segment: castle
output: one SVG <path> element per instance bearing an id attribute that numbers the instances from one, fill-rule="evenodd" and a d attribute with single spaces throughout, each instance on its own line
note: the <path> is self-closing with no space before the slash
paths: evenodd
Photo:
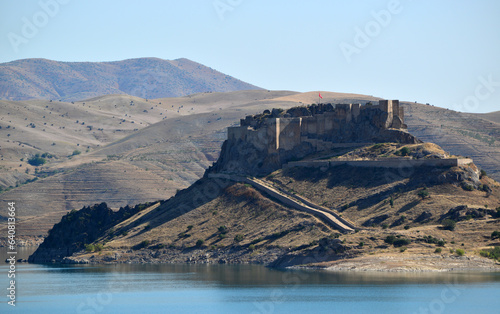
<path id="1" fill-rule="evenodd" d="M 297 107 L 286 110 L 279 109 L 267 110 L 261 114 L 248 116 L 240 121 L 240 126 L 228 128 L 228 139 L 223 145 L 220 158 L 209 171 L 265 174 L 280 168 L 286 162 L 299 159 L 313 153 L 361 143 L 396 142 L 407 144 L 419 143 L 420 141 L 406 131 L 407 127 L 404 123 L 404 111 L 397 100 L 380 100 L 378 105 L 368 103 L 364 105 L 358 104 L 321 104 Z"/>

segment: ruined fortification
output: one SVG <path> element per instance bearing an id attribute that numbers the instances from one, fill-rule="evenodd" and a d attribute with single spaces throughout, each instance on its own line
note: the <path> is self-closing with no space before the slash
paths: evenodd
<path id="1" fill-rule="evenodd" d="M 404 123 L 404 111 L 400 106 L 398 100 L 381 100 L 378 105 L 369 104 L 324 104 L 296 107 L 286 110 L 279 109 L 267 110 L 261 114 L 248 116 L 240 121 L 240 127 L 228 127 L 228 139 L 224 142 L 219 160 L 207 171 L 257 175 L 266 174 L 280 168 L 284 163 L 302 158 L 310 154 L 342 147 L 363 143 L 394 142 L 409 144 L 421 142 L 406 131 L 407 127 Z"/>

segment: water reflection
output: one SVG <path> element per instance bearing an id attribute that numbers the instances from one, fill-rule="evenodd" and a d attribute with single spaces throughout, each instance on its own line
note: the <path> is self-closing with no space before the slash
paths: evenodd
<path id="1" fill-rule="evenodd" d="M 363 272 L 333 272 L 325 270 L 287 270 L 273 269 L 258 265 L 197 265 L 175 264 L 143 265 L 120 264 L 99 266 L 87 265 L 26 265 L 26 270 L 63 273 L 70 274 L 109 275 L 115 278 L 123 276 L 128 278 L 139 277 L 147 278 L 154 282 L 164 280 L 175 280 L 198 281 L 225 286 L 278 286 L 290 284 L 295 285 L 329 285 L 333 284 L 350 285 L 367 284 L 371 285 L 439 284 L 451 282 L 461 284 L 466 284 L 486 282 L 500 282 L 500 272 L 451 272 L 437 273 L 433 272 L 413 273 Z"/>
<path id="2" fill-rule="evenodd" d="M 19 300 L 18 307 L 28 312 L 51 313 L 55 307 L 63 312 L 108 313 L 127 313 L 154 312 L 163 313 L 167 307 L 171 313 L 331 313 L 333 308 L 339 313 L 352 312 L 406 312 L 410 309 L 417 311 L 421 308 L 428 311 L 434 304 L 446 305 L 447 311 L 462 312 L 486 312 L 490 308 L 498 308 L 500 301 L 495 296 L 500 288 L 500 273 L 393 273 L 339 272 L 295 270 L 278 270 L 256 265 L 110 265 L 103 266 L 82 265 L 49 265 L 19 264 L 17 270 Z M 7 265 L 1 265 L 0 272 L 6 273 Z M 1 283 L 6 286 L 7 276 L 2 276 Z M 4 309 L 5 304 L 0 304 L 0 313 Z"/>

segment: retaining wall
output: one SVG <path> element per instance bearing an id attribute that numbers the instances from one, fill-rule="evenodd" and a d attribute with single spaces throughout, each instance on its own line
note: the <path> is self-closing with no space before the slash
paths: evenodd
<path id="1" fill-rule="evenodd" d="M 296 167 L 311 167 L 316 168 L 329 167 L 333 167 L 341 165 L 347 165 L 355 167 L 390 168 L 395 168 L 418 167 L 422 166 L 435 167 L 451 167 L 467 165 L 473 162 L 473 160 L 469 158 L 460 158 L 438 159 L 420 159 L 393 158 L 385 160 L 356 160 L 348 161 L 350 160 L 310 161 L 302 161 L 290 162 L 284 165 L 283 168 Z"/>

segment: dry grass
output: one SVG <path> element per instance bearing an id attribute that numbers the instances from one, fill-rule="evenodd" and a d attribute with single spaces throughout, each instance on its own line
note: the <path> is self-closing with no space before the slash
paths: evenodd
<path id="1" fill-rule="evenodd" d="M 474 208 L 487 208 L 494 209 L 500 206 L 500 184 L 484 176 L 482 183 L 491 186 L 494 190 L 490 195 L 478 190 L 466 191 L 459 186 L 450 183 L 438 184 L 432 180 L 446 170 L 418 168 L 405 173 L 393 173 L 383 169 L 367 169 L 347 167 L 337 167 L 326 171 L 308 168 L 291 168 L 274 172 L 266 179 L 285 189 L 306 197 L 316 203 L 335 210 L 359 226 L 365 225 L 369 227 L 357 233 L 340 236 L 345 243 L 356 248 L 361 255 L 381 254 L 387 256 L 391 254 L 433 254 L 436 244 L 425 243 L 422 237 L 427 236 L 445 240 L 446 244 L 442 249 L 442 254 L 453 255 L 449 250 L 464 249 L 467 255 L 479 255 L 479 248 L 500 245 L 499 241 L 491 241 L 490 236 L 493 231 L 500 230 L 500 220 L 492 218 L 488 215 L 483 218 L 465 220 L 457 223 L 455 231 L 444 230 L 441 225 L 441 217 L 454 207 L 464 205 Z M 402 253 L 400 249 L 384 243 L 384 239 L 391 234 L 412 240 L 407 250 Z M 421 222 L 417 222 L 417 218 L 424 212 L 431 213 L 431 217 Z M 429 193 L 429 197 L 423 199 L 417 194 L 425 186 Z M 365 224 L 371 219 L 376 219 L 374 224 Z M 456 168 L 447 171 L 458 171 Z M 358 243 L 364 243 L 361 248 Z"/>
<path id="2" fill-rule="evenodd" d="M 126 236 L 119 236 L 106 243 L 108 249 L 128 247 L 133 247 L 145 240 L 149 240 L 151 247 L 158 246 L 187 248 L 196 246 L 197 240 L 203 240 L 203 246 L 208 247 L 247 246 L 253 243 L 257 248 L 270 246 L 293 247 L 300 246 L 329 235 L 334 231 L 312 216 L 288 209 L 264 197 L 253 188 L 240 184 L 229 185 L 221 195 L 202 205 L 180 215 L 174 215 L 170 212 L 175 210 L 177 205 L 166 203 L 156 210 L 158 214 L 154 218 L 136 223 L 143 217 L 151 216 L 153 211 L 135 216 L 118 226 L 116 230 L 130 227 Z M 239 242 L 234 241 L 237 235 L 242 235 L 243 240 Z M 198 188 L 201 188 L 210 182 L 206 182 Z M 147 225 L 155 226 L 148 230 Z"/>

